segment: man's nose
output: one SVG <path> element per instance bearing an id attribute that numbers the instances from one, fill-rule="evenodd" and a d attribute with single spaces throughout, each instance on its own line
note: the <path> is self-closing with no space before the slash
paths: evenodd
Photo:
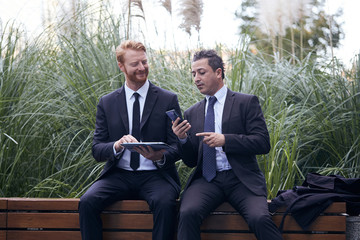
<path id="1" fill-rule="evenodd" d="M 146 69 L 145 68 L 144 64 L 142 63 L 139 64 L 139 69 L 142 70 Z"/>
<path id="2" fill-rule="evenodd" d="M 193 79 L 194 77 L 194 82 L 197 83 L 200 81 L 199 75 L 196 73 L 195 72 Z"/>

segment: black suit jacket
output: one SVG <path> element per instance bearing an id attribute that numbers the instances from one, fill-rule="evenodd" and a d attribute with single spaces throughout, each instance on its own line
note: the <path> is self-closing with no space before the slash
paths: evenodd
<path id="1" fill-rule="evenodd" d="M 253 95 L 249 95 L 231 91 L 228 88 L 223 112 L 222 127 L 222 132 L 225 136 L 225 143 L 223 149 L 234 172 L 241 182 L 243 182 L 247 188 L 257 195 L 267 195 L 265 179 L 263 174 L 260 170 L 257 162 L 256 155 L 269 153 L 270 147 L 270 143 L 268 131 L 262 111 L 257 97 Z M 183 117 L 188 120 L 192 127 L 188 133 L 188 141 L 182 145 L 182 158 L 185 164 L 190 167 L 198 166 L 190 177 L 186 187 L 190 185 L 194 178 L 202 175 L 202 138 L 194 136 L 197 132 L 203 132 L 204 126 L 205 110 L 206 100 L 204 99 L 186 110 Z"/>
<path id="2" fill-rule="evenodd" d="M 165 152 L 166 161 L 165 165 L 160 168 L 156 165 L 158 169 L 167 180 L 180 192 L 180 181 L 175 166 L 175 162 L 179 159 L 178 140 L 171 128 L 171 121 L 167 116 L 165 112 L 170 109 L 174 109 L 178 112 L 180 112 L 177 96 L 171 92 L 160 88 L 150 83 L 149 89 L 147 95 L 140 125 L 141 137 L 141 141 L 146 142 L 164 142 L 174 147 L 175 150 Z M 125 135 L 129 134 L 129 125 L 124 86 L 115 91 L 104 96 L 100 100 L 97 107 L 95 130 L 93 139 L 92 152 L 95 159 L 100 162 L 106 161 L 105 167 L 99 178 L 103 178 L 110 169 L 117 167 L 117 163 L 121 160 L 121 155 L 116 158 L 113 152 L 113 146 L 115 142 Z"/>

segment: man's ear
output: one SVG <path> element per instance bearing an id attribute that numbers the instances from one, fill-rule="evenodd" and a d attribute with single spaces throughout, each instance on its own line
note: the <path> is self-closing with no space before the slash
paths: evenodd
<path id="1" fill-rule="evenodd" d="M 215 74 L 216 72 L 217 77 L 222 78 L 222 70 L 223 69 L 220 68 L 216 69 Z"/>
<path id="2" fill-rule="evenodd" d="M 118 62 L 118 65 L 121 71 L 125 70 L 124 69 L 124 65 L 120 62 Z"/>

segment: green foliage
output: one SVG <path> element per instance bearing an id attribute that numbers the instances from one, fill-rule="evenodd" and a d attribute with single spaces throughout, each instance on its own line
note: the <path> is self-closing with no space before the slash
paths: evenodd
<path id="1" fill-rule="evenodd" d="M 96 105 L 100 96 L 121 86 L 124 80 L 117 66 L 114 54 L 111 49 L 123 40 L 115 33 L 119 28 L 119 23 L 114 19 L 101 19 L 96 23 L 98 28 L 94 29 L 92 25 L 73 24 L 72 27 L 79 26 L 75 35 L 61 34 L 61 30 L 57 35 L 51 31 L 26 44 L 18 44 L 18 30 L 9 29 L 6 34 L 10 37 L 1 38 L 1 56 L 4 61 L 1 74 L 1 129 L 0 140 L 2 147 L 0 152 L 1 160 L 1 196 L 43 196 L 54 197 L 79 195 L 88 184 L 96 178 L 103 163 L 94 164 L 91 154 L 91 146 L 95 120 Z"/>
<path id="2" fill-rule="evenodd" d="M 234 78 L 230 80 L 235 90 L 240 89 L 244 92 L 254 94 L 260 97 L 264 113 L 270 133 L 272 149 L 268 155 L 258 157 L 259 162 L 267 180 L 269 196 L 274 197 L 279 189 L 288 189 L 297 184 L 301 183 L 306 173 L 311 172 L 318 172 L 324 174 L 340 174 L 346 177 L 356 178 L 360 176 L 359 171 L 360 160 L 359 155 L 359 133 L 360 127 L 359 116 L 359 75 L 348 72 L 347 78 L 342 76 L 346 72 L 339 63 L 324 64 L 311 62 L 311 56 L 293 65 L 286 61 L 274 61 L 268 62 L 260 55 L 240 55 L 235 51 L 231 62 L 242 62 L 241 58 L 245 58 L 245 67 L 241 65 L 243 76 L 229 74 Z"/>
<path id="3" fill-rule="evenodd" d="M 92 135 L 94 130 L 96 107 L 99 97 L 116 89 L 124 83 L 124 77 L 117 67 L 113 49 L 126 37 L 121 18 L 107 15 L 106 11 L 100 10 L 99 20 L 91 22 L 87 19 L 92 15 L 85 11 L 76 19 L 72 19 L 72 30 L 67 32 L 50 29 L 32 41 L 26 40 L 20 29 L 9 24 L 0 36 L 0 196 L 11 197 L 17 196 L 40 197 L 80 197 L 101 172 L 104 163 L 96 163 L 91 154 Z M 312 62 L 310 54 L 304 60 L 297 59 L 296 64 L 291 64 L 285 60 L 268 62 L 269 56 L 261 51 L 254 55 L 249 51 L 249 42 L 240 42 L 238 49 L 226 49 L 221 46 L 216 47 L 226 61 L 226 84 L 233 90 L 259 96 L 270 134 L 272 148 L 269 154 L 258 156 L 258 161 L 267 181 L 269 198 L 274 197 L 279 189 L 288 189 L 302 181 L 306 173 L 314 171 L 325 174 L 340 174 L 346 177 L 359 177 L 360 173 L 360 73 L 359 59 L 355 64 L 354 71 L 346 71 L 335 59 L 330 63 L 323 61 Z M 157 85 L 177 93 L 182 111 L 203 98 L 192 82 L 190 70 L 192 51 L 176 52 L 148 49 L 150 68 L 149 79 Z M 192 170 L 179 161 L 177 166 L 183 187 Z"/>
<path id="4" fill-rule="evenodd" d="M 325 10 L 325 0 L 308 0 L 310 11 L 307 15 L 301 12 L 304 9 L 298 9 L 298 12 L 292 12 L 294 9 L 287 9 L 283 7 L 284 13 L 290 13 L 289 16 L 295 18 L 296 15 L 302 15 L 300 19 L 295 23 L 289 23 L 289 19 L 283 19 L 284 21 L 269 18 L 267 23 L 260 23 L 259 20 L 261 14 L 259 8 L 262 2 L 258 0 L 244 0 L 235 15 L 241 22 L 239 28 L 241 35 L 246 35 L 250 37 L 253 45 L 262 52 L 271 55 L 277 54 L 281 57 L 288 59 L 295 56 L 301 60 L 310 53 L 313 58 L 320 57 L 329 52 L 329 49 L 338 47 L 341 39 L 344 35 L 342 27 L 342 23 L 340 18 L 343 13 L 341 8 L 335 14 L 331 15 L 327 14 Z M 270 29 L 276 25 L 285 25 L 290 25 L 286 28 L 284 36 L 280 34 L 273 36 L 264 33 L 261 29 L 264 24 Z M 293 5 L 302 1 L 293 1 Z M 270 14 L 275 18 L 276 14 Z M 267 9 L 270 12 L 274 9 Z M 280 12 L 279 15 L 286 15 Z M 276 4 L 277 0 L 272 3 Z M 274 42 L 278 43 L 273 46 Z"/>

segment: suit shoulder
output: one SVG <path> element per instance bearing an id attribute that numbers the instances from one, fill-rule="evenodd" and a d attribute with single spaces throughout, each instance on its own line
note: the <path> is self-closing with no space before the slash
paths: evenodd
<path id="1" fill-rule="evenodd" d="M 100 97 L 103 98 L 110 98 L 119 94 L 122 88 L 118 88 L 120 89 L 117 89 L 113 91 L 102 96 Z"/>
<path id="2" fill-rule="evenodd" d="M 162 94 L 163 94 L 167 96 L 170 96 L 173 97 L 178 95 L 173 92 L 169 90 L 164 89 L 159 87 L 160 91 L 161 89 Z"/>
<path id="3" fill-rule="evenodd" d="M 156 91 L 157 91 L 163 95 L 168 96 L 177 96 L 175 93 L 169 90 L 167 90 L 163 88 L 157 86 L 153 84 L 152 83 L 152 88 Z"/>
<path id="4" fill-rule="evenodd" d="M 232 98 L 233 96 L 235 99 L 235 101 L 250 102 L 254 102 L 252 101 L 259 102 L 259 98 L 256 95 L 243 93 L 231 91 L 229 91 L 228 95 L 229 94 L 230 94 Z"/>
<path id="5" fill-rule="evenodd" d="M 199 108 L 202 101 L 200 101 L 196 103 L 190 107 L 186 110 L 185 111 L 186 113 L 190 113 L 194 111 L 198 111 L 198 107 Z"/>
<path id="6" fill-rule="evenodd" d="M 172 98 L 177 98 L 177 97 L 176 93 L 172 92 L 169 90 L 167 90 L 163 88 L 157 86 L 153 84 L 150 85 L 153 92 L 157 92 L 159 97 Z"/>
<path id="7" fill-rule="evenodd" d="M 117 89 L 100 97 L 99 102 L 103 102 L 102 101 L 106 102 L 114 100 L 114 98 L 116 98 L 120 93 L 122 88 L 118 88 L 120 89 Z"/>
<path id="8" fill-rule="evenodd" d="M 250 99 L 255 97 L 256 99 L 257 97 L 258 96 L 251 94 L 249 94 L 238 92 L 233 91 L 229 90 L 228 94 L 229 94 L 236 97 L 245 98 Z"/>

